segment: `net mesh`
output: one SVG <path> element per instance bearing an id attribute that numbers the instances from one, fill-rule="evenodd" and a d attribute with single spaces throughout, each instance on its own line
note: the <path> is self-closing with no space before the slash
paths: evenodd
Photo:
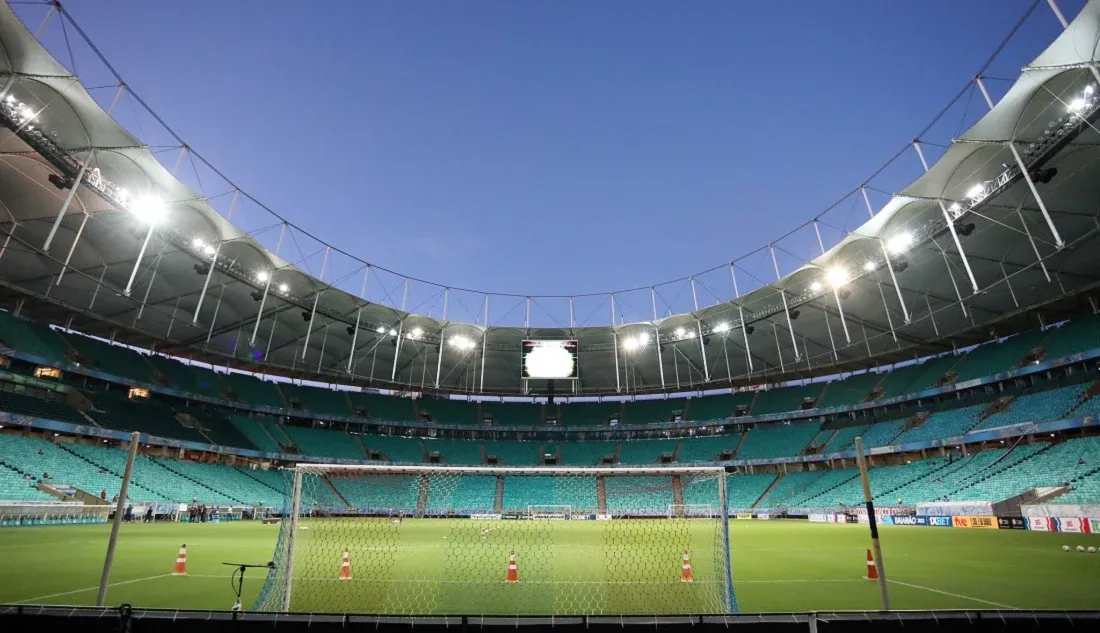
<path id="1" fill-rule="evenodd" d="M 285 511 L 274 559 L 277 567 L 269 574 L 255 608 L 264 611 L 316 612 L 421 615 L 443 614 L 526 615 L 736 613 L 729 566 L 728 523 L 724 513 L 700 510 L 706 504 L 682 505 L 684 489 L 691 486 L 695 501 L 707 490 L 713 493 L 713 508 L 721 508 L 718 470 L 601 472 L 500 469 L 380 469 L 303 466 L 297 522 Z M 286 508 L 293 507 L 293 471 L 288 471 Z"/>

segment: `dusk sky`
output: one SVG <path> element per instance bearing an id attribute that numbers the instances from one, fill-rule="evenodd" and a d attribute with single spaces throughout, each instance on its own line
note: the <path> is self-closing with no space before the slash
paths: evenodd
<path id="1" fill-rule="evenodd" d="M 919 133 L 978 70 L 1031 4 L 1031 0 L 603 2 L 276 2 L 192 0 L 185 2 L 70 3 L 65 7 L 139 95 L 201 155 L 285 218 L 374 264 L 442 283 L 489 291 L 556 294 L 602 291 L 655 283 L 728 262 L 808 220 L 860 183 Z M 993 97 L 1001 95 L 1022 66 L 1054 38 L 1061 27 L 1043 1 L 986 74 Z M 985 111 L 980 95 L 971 91 L 925 137 L 942 145 Z M 875 183 L 893 191 L 920 173 L 915 156 L 905 156 Z M 866 211 L 846 203 L 837 222 L 857 226 Z M 41 7 L 16 6 L 33 31 L 45 12 Z M 43 38 L 59 58 L 60 28 L 55 19 Z M 109 83 L 86 62 L 80 74 L 89 87 Z M 115 111 L 123 124 L 143 137 L 126 106 Z M 1059 5 L 1071 20 L 1083 2 L 1062 0 Z M 111 90 L 98 90 L 96 99 L 109 104 Z M 78 63 L 88 49 L 74 43 Z"/>

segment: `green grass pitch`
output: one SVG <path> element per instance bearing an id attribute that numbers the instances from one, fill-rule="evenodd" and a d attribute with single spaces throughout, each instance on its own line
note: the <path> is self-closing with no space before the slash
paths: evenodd
<path id="1" fill-rule="evenodd" d="M 705 589 L 679 584 L 680 551 L 663 543 L 653 521 L 620 522 L 611 540 L 596 522 L 556 522 L 548 531 L 531 522 L 511 522 L 483 538 L 468 538 L 470 520 L 407 520 L 398 527 L 388 523 L 369 528 L 328 523 L 301 530 L 294 584 L 294 608 L 354 612 L 456 613 L 525 612 L 691 612 L 699 609 Z M 1100 609 L 1100 554 L 1077 553 L 1076 545 L 1100 546 L 1099 535 L 1057 534 L 1021 531 L 885 526 L 881 534 L 892 605 L 896 609 L 969 608 Z M 826 525 L 792 521 L 730 521 L 735 591 L 742 612 L 878 609 L 877 584 L 862 579 L 866 569 L 867 526 Z M 122 529 L 107 604 L 129 603 L 141 607 L 224 609 L 231 607 L 230 569 L 221 562 L 262 563 L 272 557 L 279 526 L 246 523 L 125 525 Z M 109 526 L 4 528 L 0 542 L 0 603 L 93 605 Z M 708 546 L 710 528 L 692 527 L 692 560 L 698 582 L 714 574 Z M 335 582 L 344 543 L 336 541 L 341 535 L 351 542 L 353 581 Z M 245 581 L 244 602 L 249 606 L 261 590 L 264 570 L 253 570 Z M 188 544 L 188 577 L 169 575 L 180 543 Z M 505 585 L 508 550 L 515 546 L 519 563 L 520 584 Z M 458 549 L 443 537 L 463 539 Z"/>

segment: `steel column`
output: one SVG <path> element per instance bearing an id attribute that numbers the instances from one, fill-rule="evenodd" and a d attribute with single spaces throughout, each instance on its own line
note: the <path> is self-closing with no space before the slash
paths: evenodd
<path id="1" fill-rule="evenodd" d="M 265 284 L 264 289 L 260 303 L 259 309 L 254 327 L 249 343 L 250 347 L 254 346 L 256 337 L 262 316 L 263 310 L 265 306 L 271 283 L 273 277 L 273 273 L 266 273 L 267 277 Z"/>
<path id="2" fill-rule="evenodd" d="M 778 266 L 774 248 L 774 243 L 768 247 L 769 249 L 777 277 L 777 290 L 779 290 L 787 321 L 796 363 L 801 360 L 799 351 L 797 345 L 795 334 L 793 330 L 793 323 L 791 318 L 785 291 L 778 285 L 781 281 L 781 277 Z"/>
<path id="3" fill-rule="evenodd" d="M 306 359 L 307 352 L 318 303 L 323 289 L 316 291 L 314 300 L 311 311 L 301 357 L 303 361 Z M 324 278 L 332 246 L 327 246 L 325 252 L 323 259 L 322 267 L 318 280 L 324 285 Z"/>
<path id="4" fill-rule="evenodd" d="M 203 302 L 213 273 L 216 266 L 218 257 L 223 243 L 219 241 L 214 254 L 209 264 L 209 268 L 202 287 L 193 317 L 192 323 L 197 324 Z"/>
<path id="5" fill-rule="evenodd" d="M 130 295 L 134 281 L 142 260 L 146 251 L 156 225 L 151 223 L 147 232 L 134 265 L 127 284 L 124 290 L 123 294 L 128 297 Z"/>
<path id="6" fill-rule="evenodd" d="M 1054 238 L 1056 247 L 1060 249 L 1064 247 L 1064 242 L 1060 235 L 1034 182 L 1016 147 L 1014 142 L 1010 141 L 1007 144 L 1013 155 L 1032 194 L 1035 199 L 1046 222 Z"/>
<path id="7" fill-rule="evenodd" d="M 748 338 L 747 329 L 748 325 L 745 320 L 742 306 L 738 303 L 738 308 L 741 330 L 742 330 L 746 353 L 747 366 L 750 374 L 754 371 L 751 350 Z M 735 299 L 739 300 L 740 296 L 739 291 L 738 284 L 736 280 L 734 263 L 729 264 L 735 295 Z"/>
<path id="8" fill-rule="evenodd" d="M 64 261 L 62 268 L 59 273 L 56 281 L 56 285 L 60 285 L 62 279 L 69 266 L 71 259 L 80 240 L 89 218 L 89 214 L 85 212 L 80 225 Z M 0 257 L 3 254 L 3 250 L 0 250 Z M 5 250 L 8 243 L 5 241 Z M 8 237 L 10 238 L 10 233 Z"/>
<path id="9" fill-rule="evenodd" d="M 53 241 L 66 213 L 76 195 L 77 190 L 86 172 L 88 164 L 94 155 L 90 153 L 86 160 L 82 162 L 79 170 L 71 185 L 64 201 L 47 236 L 42 249 L 44 252 L 48 252 Z"/>

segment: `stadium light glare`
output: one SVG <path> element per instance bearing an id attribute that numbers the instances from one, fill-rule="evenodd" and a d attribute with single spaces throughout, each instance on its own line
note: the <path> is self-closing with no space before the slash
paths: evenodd
<path id="1" fill-rule="evenodd" d="M 972 186 L 965 194 L 967 198 L 972 200 L 980 198 L 985 194 L 985 183 L 979 183 Z"/>
<path id="2" fill-rule="evenodd" d="M 389 331 L 389 335 L 392 336 L 396 336 L 397 334 L 397 330 L 392 328 Z"/>
<path id="3" fill-rule="evenodd" d="M 256 280 L 261 283 L 266 283 L 270 278 L 270 274 L 265 271 L 261 271 L 256 274 Z"/>
<path id="4" fill-rule="evenodd" d="M 729 323 L 723 321 L 718 323 L 714 327 L 714 332 L 723 333 L 729 331 L 730 327 Z"/>
<path id="5" fill-rule="evenodd" d="M 406 336 L 415 340 L 420 338 L 423 334 L 423 330 L 417 326 Z"/>
<path id="6" fill-rule="evenodd" d="M 279 292 L 286 294 L 289 290 L 289 286 L 285 283 L 281 283 L 278 287 Z"/>
<path id="7" fill-rule="evenodd" d="M 864 263 L 863 268 L 866 272 L 871 272 L 877 269 L 877 264 L 873 260 L 869 260 Z"/>
<path id="8" fill-rule="evenodd" d="M 216 252 L 216 248 L 213 245 L 207 244 L 203 248 L 204 253 L 209 256 L 213 256 Z"/>
<path id="9" fill-rule="evenodd" d="M 887 250 L 891 253 L 896 255 L 903 253 L 908 250 L 913 243 L 914 239 L 912 233 L 905 231 L 892 236 L 887 242 Z"/>
<path id="10" fill-rule="evenodd" d="M 1078 113 L 1082 111 L 1086 107 L 1086 103 L 1085 99 L 1081 98 L 1076 98 L 1070 102 L 1068 106 L 1068 110 L 1074 113 Z"/>
<path id="11" fill-rule="evenodd" d="M 134 200 L 129 206 L 131 212 L 141 221 L 151 225 L 159 224 L 165 217 L 167 209 L 163 200 L 151 195 L 145 195 Z"/>
<path id="12" fill-rule="evenodd" d="M 677 327 L 674 332 L 674 335 L 678 338 L 682 339 L 686 337 L 686 332 L 684 328 L 682 327 Z"/>
<path id="13" fill-rule="evenodd" d="M 205 250 L 206 244 L 202 238 L 197 237 L 192 240 L 192 246 L 197 250 Z"/>
<path id="14" fill-rule="evenodd" d="M 453 336 L 449 341 L 452 346 L 462 350 L 471 350 L 475 345 L 474 341 L 464 336 Z"/>
<path id="15" fill-rule="evenodd" d="M 824 287 L 820 281 L 815 281 L 810 284 L 810 290 L 813 292 L 818 292 Z"/>
<path id="16" fill-rule="evenodd" d="M 850 276 L 846 268 L 839 266 L 833 266 L 826 273 L 826 278 L 828 282 L 835 290 L 845 285 L 850 280 Z"/>
<path id="17" fill-rule="evenodd" d="M 386 332 L 386 328 L 383 326 L 378 326 L 377 330 L 377 333 L 382 334 Z"/>
<path id="18" fill-rule="evenodd" d="M 1086 96 L 1092 95 L 1095 91 L 1095 86 L 1092 84 L 1090 84 L 1085 87 L 1084 92 Z"/>

